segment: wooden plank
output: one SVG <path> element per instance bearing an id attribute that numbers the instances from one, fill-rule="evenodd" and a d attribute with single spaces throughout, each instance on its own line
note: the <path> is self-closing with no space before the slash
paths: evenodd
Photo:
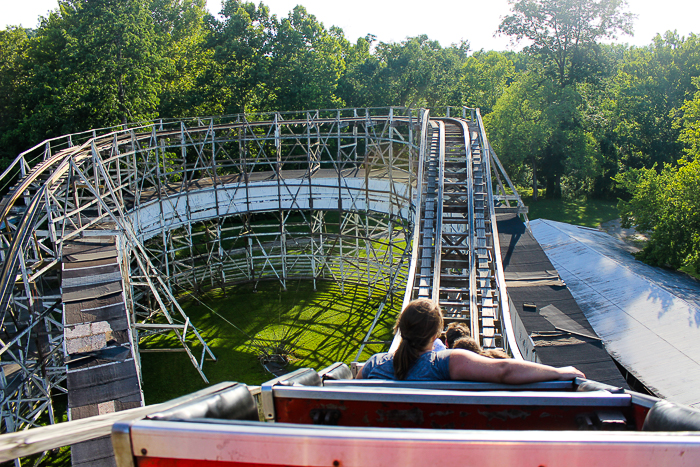
<path id="1" fill-rule="evenodd" d="M 116 463 L 113 450 L 110 436 L 103 437 L 75 444 L 71 446 L 71 462 L 73 467 L 86 466 L 96 466 L 105 467 L 112 466 L 116 467 Z"/>
<path id="2" fill-rule="evenodd" d="M 64 273 L 73 269 L 80 269 L 92 267 L 113 266 L 111 267 L 118 266 L 117 257 L 111 257 L 89 261 L 82 261 L 70 262 L 66 261 L 62 262 L 62 266 Z"/>
<path id="3" fill-rule="evenodd" d="M 100 273 L 96 272 L 92 273 L 88 270 L 80 270 L 83 274 L 72 277 L 62 277 L 62 286 L 64 290 L 80 287 L 90 286 L 121 281 L 122 277 L 121 272 L 117 271 Z"/>
<path id="4" fill-rule="evenodd" d="M 120 292 L 122 291 L 122 285 L 121 281 L 110 282 L 97 285 L 84 286 L 68 289 L 69 290 L 64 289 L 63 294 L 63 302 L 69 302 L 93 299 Z"/>
<path id="5" fill-rule="evenodd" d="M 117 293 L 93 299 L 84 300 L 67 303 L 63 303 L 64 311 L 72 313 L 97 313 L 98 309 L 119 304 L 123 304 L 123 297 L 121 293 Z"/>
<path id="6" fill-rule="evenodd" d="M 117 253 L 116 249 L 113 250 L 104 251 L 89 253 L 84 253 L 65 255 L 64 253 L 64 260 L 71 262 L 92 261 L 101 260 L 109 258 L 117 258 Z"/>
<path id="7" fill-rule="evenodd" d="M 0 438 L 0 462 L 10 461 L 10 460 L 69 445 L 110 434 L 112 425 L 117 421 L 141 418 L 149 413 L 161 410 L 163 404 L 149 406 L 78 420 L 61 423 L 14 433 L 3 434 Z"/>
<path id="8" fill-rule="evenodd" d="M 69 326 L 98 321 L 109 321 L 113 329 L 126 329 L 126 309 L 124 303 L 122 302 L 104 307 L 86 310 L 72 310 L 70 311 L 64 310 L 64 315 L 65 325 Z"/>
<path id="9" fill-rule="evenodd" d="M 66 269 L 65 267 L 62 273 L 62 282 L 67 278 L 72 278 L 83 277 L 88 275 L 114 273 L 116 272 L 121 274 L 121 269 L 118 263 L 113 261 L 105 264 L 86 266 L 84 262 L 72 263 L 63 263 L 64 265 L 69 265 L 73 267 Z"/>

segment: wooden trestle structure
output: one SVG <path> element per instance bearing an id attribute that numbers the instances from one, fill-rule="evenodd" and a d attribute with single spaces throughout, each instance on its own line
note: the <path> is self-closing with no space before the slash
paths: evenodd
<path id="1" fill-rule="evenodd" d="M 332 280 L 342 284 L 361 284 L 383 299 L 364 341 L 371 342 L 373 329 L 389 300 L 430 297 L 441 304 L 447 321 L 466 321 L 485 348 L 503 348 L 521 359 L 513 334 L 494 218 L 498 212 L 527 213 L 488 142 L 478 109 L 450 108 L 445 116 L 433 118 L 426 109 L 380 108 L 261 114 L 176 121 L 161 120 L 132 126 L 95 130 L 48 140 L 19 155 L 0 177 L 0 186 L 6 193 L 0 203 L 0 313 L 3 325 L 0 340 L 1 432 L 18 431 L 38 424 L 42 412 L 53 422 L 52 395 L 68 392 L 71 419 L 141 405 L 139 346 L 153 333 L 173 333 L 205 381 L 205 360 L 215 356 L 176 299 L 180 292 L 237 283 L 276 280 L 285 288 L 289 279 Z M 70 397 L 87 389 L 84 382 L 93 381 L 102 399 Z M 193 343 L 203 349 L 199 356 L 191 352 Z"/>

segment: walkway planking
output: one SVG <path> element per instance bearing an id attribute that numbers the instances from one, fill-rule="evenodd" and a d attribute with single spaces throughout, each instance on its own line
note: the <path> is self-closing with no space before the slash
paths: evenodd
<path id="1" fill-rule="evenodd" d="M 67 362 L 67 380 L 69 419 L 74 420 L 143 406 L 143 397 L 131 343 L 131 333 L 123 289 L 123 284 L 115 236 L 91 236 L 74 239 L 64 244 L 62 268 L 62 293 L 64 316 L 65 353 Z M 116 466 L 109 436 L 73 445 L 71 449 L 72 464 L 76 466 L 87 465 Z"/>

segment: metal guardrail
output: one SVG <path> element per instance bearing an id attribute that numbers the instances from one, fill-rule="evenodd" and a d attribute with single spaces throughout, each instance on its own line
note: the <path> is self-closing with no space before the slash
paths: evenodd
<path id="1" fill-rule="evenodd" d="M 491 176 L 491 155 L 490 148 L 479 109 L 476 109 L 476 116 L 480 131 L 480 135 L 484 152 L 483 156 L 486 160 L 485 166 L 488 168 L 485 170 L 487 183 L 488 198 L 491 202 L 492 207 L 491 212 L 491 220 L 492 236 L 495 253 L 494 257 L 496 264 L 496 280 L 499 291 L 501 318 L 501 324 L 504 328 L 503 332 L 507 346 L 506 350 L 511 352 L 514 358 L 523 360 L 522 355 L 516 341 L 510 313 L 510 306 L 508 298 L 500 248 L 495 208 Z"/>

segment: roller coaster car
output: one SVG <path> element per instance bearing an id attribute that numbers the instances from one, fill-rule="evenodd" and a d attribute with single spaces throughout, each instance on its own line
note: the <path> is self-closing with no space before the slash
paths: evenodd
<path id="1" fill-rule="evenodd" d="M 118 466 L 290 466 L 429 467 L 437 463 L 452 465 L 504 466 L 639 466 L 700 465 L 700 411 L 648 396 L 583 379 L 513 386 L 487 383 L 446 381 L 438 382 L 354 380 L 347 365 L 338 363 L 323 370 L 301 369 L 274 379 L 253 390 L 242 383 L 226 383 L 194 394 L 181 404 L 166 411 L 154 413 L 140 420 L 114 424 L 112 439 Z"/>

